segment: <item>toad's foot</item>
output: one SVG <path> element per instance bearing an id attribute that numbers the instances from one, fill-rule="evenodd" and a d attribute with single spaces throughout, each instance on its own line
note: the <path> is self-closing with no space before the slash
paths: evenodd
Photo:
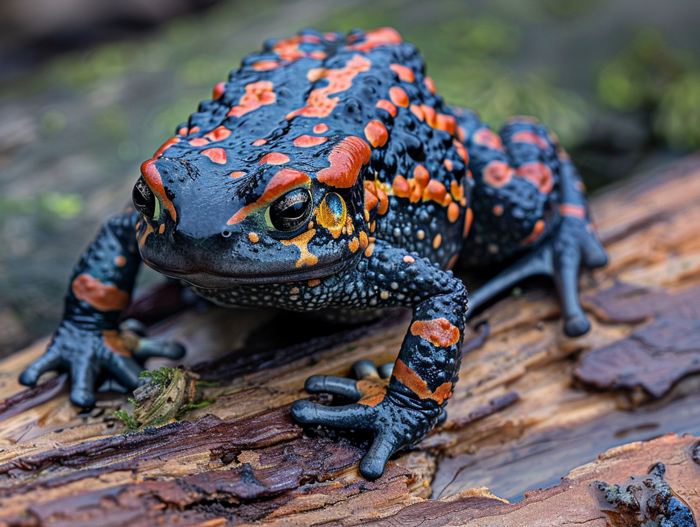
<path id="1" fill-rule="evenodd" d="M 292 414 L 298 422 L 348 429 L 362 429 L 372 431 L 375 437 L 372 445 L 360 464 L 360 473 L 370 481 L 380 477 L 390 456 L 403 447 L 419 442 L 440 421 L 444 420 L 444 409 L 434 401 L 415 399 L 391 390 L 387 379 L 391 374 L 391 364 L 382 366 L 378 371 L 370 361 L 360 361 L 352 367 L 360 380 L 354 380 L 337 376 L 315 375 L 306 380 L 305 387 L 307 391 L 313 393 L 326 392 L 353 400 L 354 404 L 335 407 L 328 407 L 305 400 L 296 401 L 292 406 Z"/>

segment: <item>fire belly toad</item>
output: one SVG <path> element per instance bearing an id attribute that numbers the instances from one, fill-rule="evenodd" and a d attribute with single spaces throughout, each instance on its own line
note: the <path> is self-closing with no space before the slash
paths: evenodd
<path id="1" fill-rule="evenodd" d="M 276 306 L 291 310 L 332 312 L 407 307 L 414 313 L 389 381 L 313 376 L 305 384 L 309 392 L 326 391 L 355 400 L 354 405 L 327 407 L 302 399 L 291 408 L 299 422 L 370 430 L 376 437 L 360 468 L 365 477 L 378 478 L 391 454 L 423 438 L 440 419 L 458 376 L 467 308 L 467 289 L 449 270 L 456 264 L 469 267 L 490 265 L 520 256 L 519 260 L 472 295 L 469 306 L 476 307 L 530 274 L 553 275 L 562 303 L 566 334 L 576 337 L 590 327 L 578 301 L 577 281 L 580 264 L 596 268 L 608 259 L 591 227 L 581 178 L 551 132 L 531 118 L 513 118 L 497 135 L 472 112 L 446 105 L 425 73 L 421 55 L 390 28 L 365 32 L 325 33 L 308 30 L 287 39 L 268 42 L 262 52 L 250 55 L 213 94 L 142 167 L 133 194 L 134 209 L 108 221 L 77 264 L 66 299 L 63 318 L 46 353 L 21 374 L 21 383 L 32 386 L 48 370 L 67 370 L 72 378 L 71 401 L 86 408 L 94 404 L 95 379 L 107 375 L 128 388 L 136 387 L 144 359 L 155 354 L 179 358 L 185 349 L 174 343 L 125 340 L 119 329 L 120 315 L 129 303 L 136 273 L 141 262 L 166 275 L 186 281 L 198 295 L 226 306 Z"/>

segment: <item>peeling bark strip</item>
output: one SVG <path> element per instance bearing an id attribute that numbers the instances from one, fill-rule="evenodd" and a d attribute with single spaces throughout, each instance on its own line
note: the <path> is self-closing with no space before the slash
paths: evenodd
<path id="1" fill-rule="evenodd" d="M 61 376 L 27 391 L 16 383 L 18 373 L 44 351 L 40 344 L 0 361 L 0 527 L 127 525 L 131 527 L 170 525 L 213 527 L 228 525 L 372 525 L 518 527 L 535 525 L 609 527 L 622 495 L 633 482 L 641 487 L 630 489 L 640 508 L 626 511 L 625 522 L 635 514 L 685 527 L 700 518 L 700 397 L 697 393 L 700 309 L 700 156 L 646 181 L 630 181 L 592 201 L 593 216 L 611 257 L 610 267 L 582 277 L 581 288 L 594 327 L 581 339 L 562 338 L 558 304 L 547 287 L 523 285 L 524 294 L 502 300 L 478 316 L 487 322 L 465 339 L 462 365 L 444 425 L 411 450 L 396 455 L 381 478 L 371 483 L 358 476 L 357 465 L 368 443 L 352 431 L 340 433 L 321 428 L 303 430 L 289 418 L 288 404 L 307 395 L 301 387 L 310 375 L 347 375 L 354 361 L 363 357 L 381 365 L 394 360 L 410 322 L 403 311 L 367 326 L 335 330 L 297 318 L 245 311 L 189 310 L 173 316 L 174 308 L 187 307 L 176 287 L 164 287 L 136 303 L 131 316 L 157 324 L 150 334 L 185 343 L 190 351 L 184 363 L 214 385 L 202 389 L 215 403 L 186 413 L 185 420 L 127 435 L 113 413 L 128 406 L 125 395 L 102 393 L 96 409 L 85 415 L 69 404 Z M 651 411 L 623 412 L 616 410 L 625 397 L 636 403 L 666 394 Z M 450 339 L 450 328 L 435 324 L 414 329 L 428 339 Z M 688 432 L 689 436 L 663 435 L 669 429 Z M 325 396 L 322 404 L 345 404 Z M 573 468 L 600 453 L 597 461 Z M 693 395 L 670 402 L 684 391 Z M 430 501 L 433 492 L 445 497 Z M 242 343 L 231 352 L 230 342 Z"/>

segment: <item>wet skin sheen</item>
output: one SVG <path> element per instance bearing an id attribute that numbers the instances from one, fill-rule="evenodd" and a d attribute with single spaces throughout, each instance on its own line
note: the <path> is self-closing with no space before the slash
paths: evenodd
<path id="1" fill-rule="evenodd" d="M 321 310 L 330 317 L 346 317 L 359 310 L 411 307 L 414 314 L 388 382 L 371 374 L 359 380 L 314 375 L 306 382 L 307 391 L 328 391 L 356 401 L 348 406 L 327 407 L 300 400 L 291 409 L 298 422 L 371 430 L 376 439 L 360 467 L 367 479 L 380 476 L 388 459 L 396 450 L 421 440 L 442 417 L 458 375 L 467 308 L 467 290 L 449 269 L 491 265 L 517 257 L 518 261 L 469 298 L 472 309 L 531 274 L 551 274 L 561 297 L 567 335 L 578 336 L 590 328 L 578 301 L 577 279 L 580 264 L 595 268 L 606 263 L 606 256 L 592 230 L 580 177 L 552 133 L 531 118 L 513 118 L 497 135 L 471 111 L 447 106 L 424 71 L 423 58 L 391 28 L 347 34 L 305 31 L 288 39 L 268 42 L 262 52 L 250 55 L 213 94 L 141 168 L 141 176 L 134 187 L 134 209 L 108 221 L 77 264 L 67 295 L 63 319 L 47 352 L 21 375 L 21 383 L 33 385 L 45 370 L 69 370 L 72 384 L 71 400 L 79 406 L 93 406 L 95 382 L 108 377 L 128 388 L 136 387 L 144 359 L 153 356 L 181 357 L 185 350 L 179 345 L 135 336 L 119 329 L 120 315 L 129 302 L 137 270 L 141 262 L 169 276 L 185 280 L 196 293 L 222 306 L 273 306 L 298 311 Z"/>

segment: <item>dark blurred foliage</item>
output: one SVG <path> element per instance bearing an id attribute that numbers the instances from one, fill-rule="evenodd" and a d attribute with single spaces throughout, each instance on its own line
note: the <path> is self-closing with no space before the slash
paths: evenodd
<path id="1" fill-rule="evenodd" d="M 61 299 L 71 267 L 106 216 L 119 211 L 128 200 L 138 168 L 211 91 L 246 54 L 258 49 L 265 39 L 287 36 L 307 26 L 330 31 L 391 25 L 422 50 L 438 89 L 450 103 L 474 108 L 497 129 L 510 114 L 536 115 L 557 133 L 584 174 L 591 189 L 684 154 L 700 147 L 700 4 L 695 0 L 393 0 L 380 2 L 365 0 L 259 0 L 253 3 L 236 0 L 3 0 L 0 4 L 0 353 L 24 344 L 31 338 L 51 331 L 60 316 Z M 146 283 L 155 277 L 144 272 Z"/>

